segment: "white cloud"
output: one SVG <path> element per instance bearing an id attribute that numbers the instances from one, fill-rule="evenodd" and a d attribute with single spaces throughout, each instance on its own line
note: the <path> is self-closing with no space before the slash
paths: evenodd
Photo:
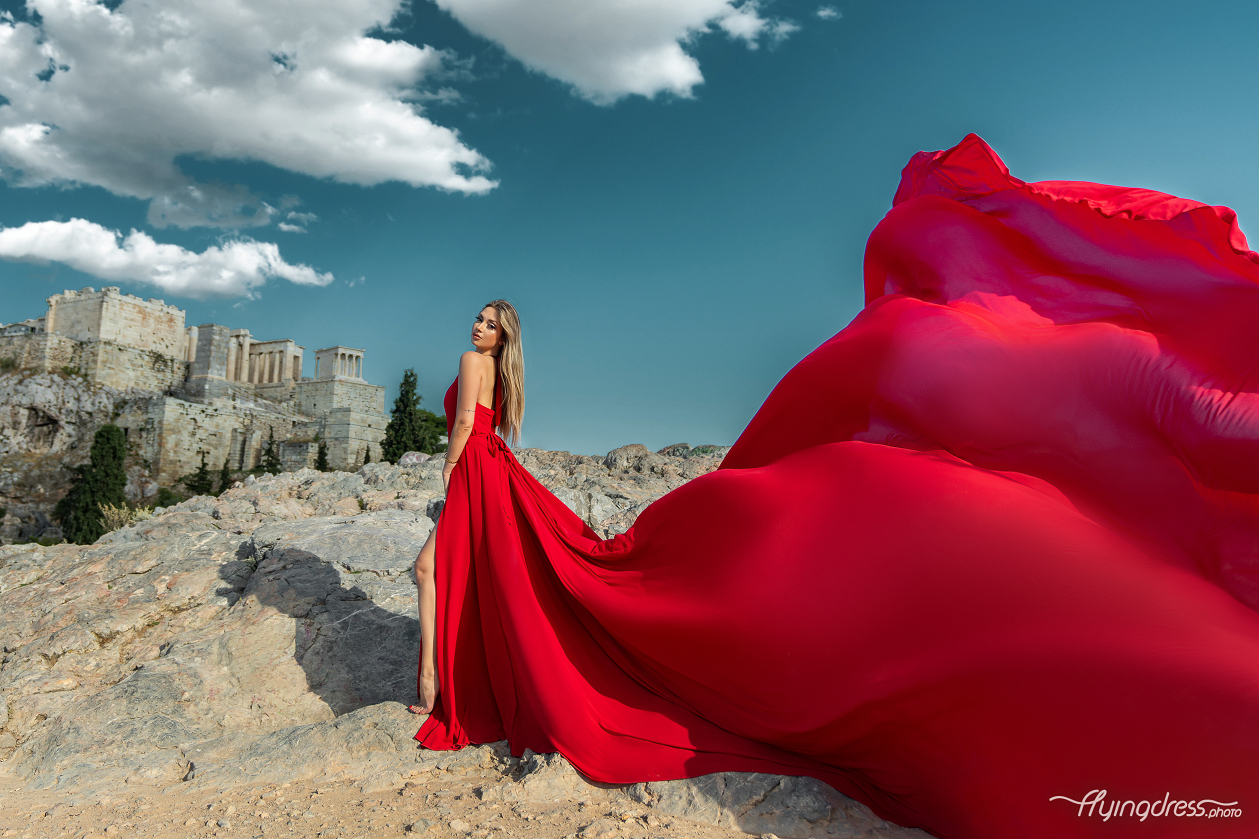
<path id="1" fill-rule="evenodd" d="M 291 171 L 362 185 L 394 181 L 467 193 L 483 193 L 496 185 L 484 175 L 489 161 L 461 141 L 456 132 L 426 119 L 416 103 L 422 98 L 451 99 L 450 93 L 425 91 L 425 84 L 460 71 L 449 55 L 434 48 L 364 34 L 388 25 L 405 0 L 125 0 L 112 11 L 94 0 L 26 0 L 39 25 L 0 13 L 0 94 L 11 104 L 0 107 L 0 176 L 21 186 L 89 184 L 150 201 L 149 222 L 156 225 L 233 227 L 268 223 L 277 212 L 240 185 L 196 183 L 179 169 L 179 156 L 260 161 Z"/>
<path id="2" fill-rule="evenodd" d="M 792 22 L 764 17 L 756 0 L 590 0 L 434 0 L 469 29 L 502 45 L 506 51 L 532 68 L 574 86 L 578 93 L 591 101 L 606 104 L 632 93 L 650 97 L 665 91 L 688 98 L 694 86 L 704 81 L 697 61 L 684 49 L 699 35 L 716 27 L 754 49 L 762 37 L 776 42 L 797 28 Z"/>
<path id="3" fill-rule="evenodd" d="M 798 30 L 799 26 L 789 20 L 764 18 L 760 15 L 759 4 L 753 0 L 748 0 L 744 4 L 736 9 L 730 14 L 718 19 L 717 25 L 732 38 L 742 39 L 750 49 L 756 49 L 762 36 L 767 37 L 774 44 L 780 42 L 793 32 Z"/>
<path id="4" fill-rule="evenodd" d="M 281 222 L 277 225 L 279 230 L 292 233 L 305 233 L 307 232 L 306 228 L 296 225 L 290 224 L 286 222 Z"/>
<path id="5" fill-rule="evenodd" d="M 19 227 L 0 228 L 0 258 L 17 261 L 43 263 L 55 261 L 105 280 L 136 282 L 154 286 L 174 295 L 203 299 L 214 297 L 253 297 L 253 290 L 274 277 L 303 285 L 326 286 L 335 280 L 331 273 L 319 273 L 305 265 L 293 265 L 283 260 L 276 245 L 247 238 L 232 239 L 197 254 L 175 245 L 157 243 L 146 233 L 133 230 L 125 237 L 94 223 L 78 218 L 65 222 L 51 221 L 27 223 Z"/>
<path id="6" fill-rule="evenodd" d="M 308 224 L 318 220 L 318 216 L 313 213 L 302 213 L 294 211 L 290 211 L 287 215 L 287 219 L 298 224 Z"/>
<path id="7" fill-rule="evenodd" d="M 821 19 L 826 20 L 838 19 L 838 18 L 842 17 L 842 13 L 834 7 L 830 6 L 821 6 L 816 11 L 816 16 Z"/>

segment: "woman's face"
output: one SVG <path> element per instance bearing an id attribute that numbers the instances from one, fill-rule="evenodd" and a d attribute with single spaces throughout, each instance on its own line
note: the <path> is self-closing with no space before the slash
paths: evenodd
<path id="1" fill-rule="evenodd" d="M 503 342 L 503 334 L 498 321 L 498 313 L 496 309 L 491 307 L 486 307 L 477 315 L 473 326 L 471 339 L 474 346 L 480 351 L 487 351 L 497 355 L 497 349 Z"/>

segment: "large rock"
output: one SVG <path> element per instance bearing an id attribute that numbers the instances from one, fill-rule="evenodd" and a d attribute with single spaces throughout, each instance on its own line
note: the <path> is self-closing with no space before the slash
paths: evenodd
<path id="1" fill-rule="evenodd" d="M 412 566 L 441 506 L 440 459 L 413 465 L 368 464 L 354 474 L 302 471 L 252 479 L 217 497 L 196 497 L 86 546 L 0 546 L 0 699 L 0 773 L 29 790 L 50 789 L 97 795 L 134 788 L 223 788 L 299 781 L 352 781 L 366 792 L 393 787 L 420 773 L 476 779 L 486 801 L 539 802 L 595 800 L 753 832 L 790 836 L 922 836 L 883 824 L 859 804 L 812 780 L 736 774 L 617 787 L 589 783 L 560 755 L 509 756 L 504 742 L 446 753 L 421 750 L 412 738 L 422 721 L 403 706 L 414 699 L 419 640 Z M 716 467 L 724 450 L 702 451 L 679 445 L 659 454 L 631 445 L 598 458 L 522 449 L 520 459 L 599 531 L 620 532 L 658 495 Z"/>

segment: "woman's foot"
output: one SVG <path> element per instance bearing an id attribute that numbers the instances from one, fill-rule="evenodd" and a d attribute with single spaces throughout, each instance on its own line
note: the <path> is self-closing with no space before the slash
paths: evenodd
<path id="1" fill-rule="evenodd" d="M 407 706 L 412 713 L 422 715 L 430 714 L 434 708 L 439 689 L 437 677 L 435 673 L 421 674 L 419 681 L 419 691 L 420 703 Z"/>

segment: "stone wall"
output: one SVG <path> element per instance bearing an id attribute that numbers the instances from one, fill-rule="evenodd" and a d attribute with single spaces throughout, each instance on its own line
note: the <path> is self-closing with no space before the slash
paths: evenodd
<path id="1" fill-rule="evenodd" d="M 0 359 L 14 359 L 14 368 L 39 372 L 59 372 L 64 367 L 79 367 L 81 346 L 78 342 L 60 335 L 45 333 L 30 333 L 24 335 L 0 336 Z"/>
<path id="2" fill-rule="evenodd" d="M 231 470 L 251 469 L 258 464 L 264 444 L 273 431 L 278 445 L 289 438 L 298 422 L 305 419 L 290 411 L 269 409 L 258 405 L 246 405 L 227 399 L 213 399 L 205 403 L 184 401 L 169 395 L 127 400 L 115 422 L 122 428 L 137 455 L 145 459 L 155 480 L 163 486 L 173 486 L 178 479 L 195 471 L 200 466 L 201 452 L 205 451 L 207 465 L 213 470 L 220 469 L 226 459 Z"/>
<path id="3" fill-rule="evenodd" d="M 347 408 L 339 408 L 328 412 L 319 418 L 298 424 L 294 428 L 294 439 L 300 441 L 323 441 L 327 446 L 328 465 L 331 469 L 354 471 L 362 464 L 365 450 L 370 447 L 370 456 L 373 463 L 381 459 L 380 444 L 383 440 L 385 420 L 382 414 L 357 411 Z"/>
<path id="4" fill-rule="evenodd" d="M 317 462 L 318 448 L 318 443 L 313 441 L 300 440 L 296 441 L 287 441 L 279 446 L 279 454 L 284 472 L 296 471 L 305 468 L 315 468 Z"/>
<path id="5" fill-rule="evenodd" d="M 107 287 L 98 292 L 88 287 L 78 292 L 69 290 L 48 298 L 49 307 L 44 328 L 49 332 L 59 334 L 80 341 L 104 340 L 142 349 L 146 349 L 181 358 L 186 357 L 186 337 L 183 310 L 152 298 L 145 300 L 129 294 L 122 294 L 117 287 Z"/>
<path id="6" fill-rule="evenodd" d="M 80 373 L 93 383 L 119 390 L 136 389 L 160 392 L 181 384 L 187 376 L 188 363 L 153 350 L 140 349 L 108 341 L 93 341 L 81 342 L 55 333 L 34 333 L 26 335 L 0 336 L 0 359 L 14 359 L 14 368 L 28 371 L 57 373 L 69 368 Z"/>
<path id="7" fill-rule="evenodd" d="M 131 388 L 159 392 L 181 385 L 187 377 L 189 363 L 154 350 L 133 348 L 110 341 L 95 341 L 81 344 L 78 368 L 90 381 L 120 390 Z"/>
<path id="8" fill-rule="evenodd" d="M 317 416 L 329 410 L 347 408 L 364 413 L 384 415 L 384 405 L 385 387 L 360 381 L 351 381 L 343 379 L 312 380 L 297 382 L 293 399 L 297 410 L 309 416 Z"/>

